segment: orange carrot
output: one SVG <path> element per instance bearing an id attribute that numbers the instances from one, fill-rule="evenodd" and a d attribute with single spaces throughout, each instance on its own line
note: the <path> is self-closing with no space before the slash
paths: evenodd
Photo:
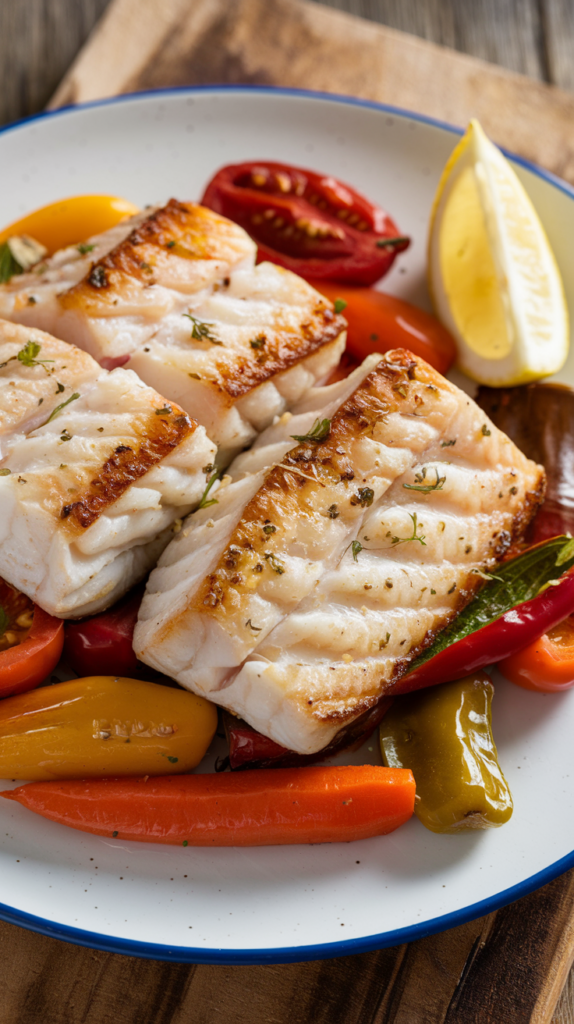
<path id="1" fill-rule="evenodd" d="M 416 785 L 410 770 L 366 765 L 259 770 L 236 774 L 217 774 L 31 783 L 0 794 L 48 818 L 87 832 L 129 840 L 196 846 L 252 846 L 349 841 L 391 832 L 412 817 Z"/>

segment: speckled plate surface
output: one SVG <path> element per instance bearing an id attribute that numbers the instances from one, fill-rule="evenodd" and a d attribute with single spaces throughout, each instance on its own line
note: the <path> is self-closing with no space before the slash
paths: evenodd
<path id="1" fill-rule="evenodd" d="M 12 802 L 0 802 L 0 917 L 67 940 L 127 954 L 188 961 L 252 963 L 337 956 L 407 941 L 485 913 L 543 884 L 574 863 L 574 816 L 569 811 L 574 802 L 574 692 L 557 696 L 528 693 L 496 679 L 494 724 L 500 759 L 516 800 L 514 817 L 503 829 L 466 836 L 435 836 L 415 820 L 392 835 L 351 844 L 245 849 L 183 849 L 92 837 L 41 819 Z M 0 225 L 41 205 L 72 194 L 95 192 L 122 195 L 141 205 L 169 198 L 196 199 L 215 170 L 226 163 L 258 158 L 279 160 L 332 172 L 387 208 L 414 243 L 384 282 L 385 289 L 426 307 L 425 260 L 427 221 L 439 174 L 456 141 L 455 129 L 384 107 L 336 97 L 268 89 L 208 87 L 139 95 L 36 118 L 0 132 Z M 562 272 L 571 310 L 574 296 L 574 190 L 545 173 L 518 160 L 515 166 L 545 225 Z M 357 763 L 379 760 L 375 741 L 351 757 Z M 558 379 L 574 384 L 573 358 Z M 217 751 L 210 750 L 202 770 L 211 771 Z"/>

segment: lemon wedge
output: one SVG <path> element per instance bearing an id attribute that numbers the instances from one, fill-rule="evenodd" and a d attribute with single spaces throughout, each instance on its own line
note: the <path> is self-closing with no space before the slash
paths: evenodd
<path id="1" fill-rule="evenodd" d="M 478 122 L 474 119 L 444 168 L 431 213 L 428 266 L 430 291 L 437 315 L 457 340 L 459 367 L 474 380 L 492 386 L 517 385 L 555 373 L 562 367 L 568 354 L 569 338 L 568 314 L 561 277 L 544 229 L 528 196 L 506 158 L 487 137 Z"/>

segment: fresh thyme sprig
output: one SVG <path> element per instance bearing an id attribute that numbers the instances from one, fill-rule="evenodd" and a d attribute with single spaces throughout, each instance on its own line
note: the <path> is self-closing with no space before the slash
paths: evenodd
<path id="1" fill-rule="evenodd" d="M 424 466 L 421 472 L 415 475 L 415 484 L 403 484 L 404 488 L 413 490 L 428 494 L 433 491 L 437 491 L 442 490 L 447 477 L 445 476 L 440 477 L 436 465 L 434 468 L 436 476 L 436 479 L 434 483 L 425 483 L 427 468 Z"/>
<path id="2" fill-rule="evenodd" d="M 413 524 L 413 532 L 411 536 L 405 538 L 393 537 L 391 541 L 393 545 L 395 545 L 412 541 L 418 541 L 422 546 L 426 546 L 425 535 L 418 535 L 418 531 L 420 524 L 417 523 L 417 513 L 409 514 Z"/>
<path id="3" fill-rule="evenodd" d="M 329 436 L 332 422 L 328 419 L 323 419 L 317 418 L 308 434 L 304 435 L 291 435 L 291 437 L 301 443 L 311 442 L 318 443 L 325 441 Z"/>
<path id="4" fill-rule="evenodd" d="M 218 499 L 214 498 L 208 499 L 209 492 L 217 479 L 220 477 L 220 471 L 216 470 L 212 475 L 209 480 L 198 505 L 198 509 L 203 509 L 218 503 Z"/>
<path id="5" fill-rule="evenodd" d="M 188 313 L 184 313 L 183 316 L 191 320 L 193 325 L 192 330 L 191 337 L 196 340 L 203 341 L 207 341 L 217 345 L 222 345 L 222 342 L 212 334 L 210 329 L 215 325 L 213 323 L 203 322 Z"/>
<path id="6" fill-rule="evenodd" d="M 72 402 L 80 398 L 80 393 L 75 392 L 66 400 L 57 406 L 52 412 L 46 421 L 44 425 L 49 423 L 59 415 L 62 410 Z"/>

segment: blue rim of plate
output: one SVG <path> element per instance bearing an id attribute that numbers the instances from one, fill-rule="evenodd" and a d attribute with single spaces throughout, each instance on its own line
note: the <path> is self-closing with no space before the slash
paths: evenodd
<path id="1" fill-rule="evenodd" d="M 497 910 L 547 884 L 574 866 L 574 850 L 552 864 L 519 883 L 481 901 L 424 922 L 377 934 L 327 943 L 265 949 L 211 949 L 150 943 L 120 938 L 59 924 L 0 903 L 0 920 L 73 944 L 129 956 L 175 962 L 246 965 L 299 962 L 351 955 L 411 942 L 457 926 Z M 445 130 L 455 135 L 462 135 L 464 129 L 443 121 L 390 105 L 339 94 L 292 88 L 252 85 L 216 85 L 174 87 L 143 91 L 66 107 L 33 115 L 0 128 L 0 136 L 36 121 L 64 116 L 88 109 L 128 102 L 135 102 L 152 97 L 207 92 L 279 95 L 325 101 L 370 109 Z M 511 160 L 574 200 L 574 188 L 556 176 L 524 158 L 500 147 Z"/>

